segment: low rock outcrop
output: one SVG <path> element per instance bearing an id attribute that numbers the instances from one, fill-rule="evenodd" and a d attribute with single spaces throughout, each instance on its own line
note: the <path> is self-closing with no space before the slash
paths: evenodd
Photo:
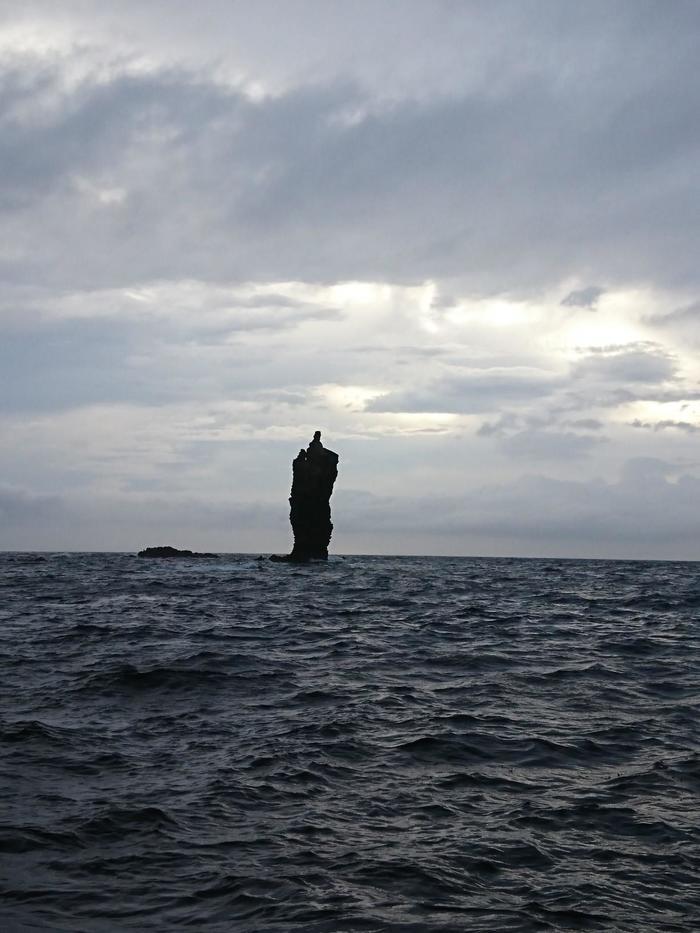
<path id="1" fill-rule="evenodd" d="M 159 546 L 147 548 L 138 552 L 138 557 L 153 558 L 193 558 L 204 559 L 219 558 L 218 554 L 203 552 L 195 552 L 186 549 L 182 550 L 169 546 Z"/>

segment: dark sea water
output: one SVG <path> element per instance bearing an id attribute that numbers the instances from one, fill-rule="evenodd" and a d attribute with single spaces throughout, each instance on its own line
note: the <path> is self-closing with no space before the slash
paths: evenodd
<path id="1" fill-rule="evenodd" d="M 0 554 L 0 928 L 4 931 L 323 931 L 700 930 L 700 565 L 677 563 L 354 557 L 301 568 L 232 556 L 209 562 L 160 562 L 113 554 L 32 555 Z"/>

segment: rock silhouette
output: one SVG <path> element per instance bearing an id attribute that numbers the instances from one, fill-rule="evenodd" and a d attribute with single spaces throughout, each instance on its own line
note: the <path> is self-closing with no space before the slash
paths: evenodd
<path id="1" fill-rule="evenodd" d="M 305 562 L 311 560 L 326 560 L 333 527 L 331 520 L 330 499 L 337 474 L 338 454 L 324 447 L 321 442 L 321 432 L 317 430 L 307 449 L 300 450 L 292 465 L 293 478 L 290 499 L 290 518 L 294 539 L 292 552 L 284 557 L 273 557 L 272 560 L 284 560 L 296 562 Z"/>
<path id="2" fill-rule="evenodd" d="M 138 557 L 155 558 L 207 558 L 218 558 L 218 554 L 203 552 L 195 552 L 186 549 L 182 550 L 169 546 L 160 546 L 147 548 L 138 552 Z"/>

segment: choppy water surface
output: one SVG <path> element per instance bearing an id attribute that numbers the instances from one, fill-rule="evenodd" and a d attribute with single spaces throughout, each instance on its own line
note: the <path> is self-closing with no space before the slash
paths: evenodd
<path id="1" fill-rule="evenodd" d="M 700 566 L 692 564 L 357 557 L 306 567 L 261 563 L 240 555 L 203 563 L 144 561 L 130 555 L 0 555 L 0 925 L 4 931 L 110 931 L 195 929 L 203 931 L 700 930 L 700 769 L 698 717 L 700 702 Z"/>

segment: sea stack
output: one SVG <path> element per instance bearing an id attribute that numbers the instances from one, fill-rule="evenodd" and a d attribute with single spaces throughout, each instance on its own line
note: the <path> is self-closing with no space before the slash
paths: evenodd
<path id="1" fill-rule="evenodd" d="M 292 463 L 293 478 L 290 499 L 290 518 L 294 539 L 292 552 L 288 556 L 275 559 L 297 562 L 306 562 L 310 560 L 327 560 L 328 550 L 333 528 L 331 520 L 330 499 L 337 474 L 338 454 L 324 447 L 321 441 L 321 431 L 316 431 L 306 450 L 302 449 Z"/>

